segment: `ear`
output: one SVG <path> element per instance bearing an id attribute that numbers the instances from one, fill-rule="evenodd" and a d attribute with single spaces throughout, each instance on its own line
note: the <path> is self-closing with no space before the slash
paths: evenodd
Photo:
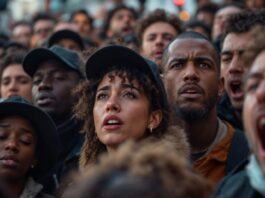
<path id="1" fill-rule="evenodd" d="M 162 120 L 163 115 L 161 110 L 158 110 L 151 112 L 149 120 L 148 128 L 150 129 L 154 129 L 158 127 Z"/>

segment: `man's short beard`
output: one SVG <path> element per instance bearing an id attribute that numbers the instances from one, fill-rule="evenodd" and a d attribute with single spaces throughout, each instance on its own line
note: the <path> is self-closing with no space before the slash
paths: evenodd
<path id="1" fill-rule="evenodd" d="M 207 116 L 208 115 L 210 110 L 208 108 L 196 109 L 176 107 L 175 110 L 176 116 L 180 118 L 186 122 L 189 123 L 198 122 L 196 121 L 204 120 Z"/>
<path id="2" fill-rule="evenodd" d="M 205 119 L 209 116 L 211 110 L 215 107 L 217 100 L 217 95 L 216 95 L 204 102 L 203 107 L 201 108 L 182 107 L 181 107 L 178 105 L 175 106 L 175 112 L 177 117 L 183 120 L 187 123 L 192 123 L 201 121 Z"/>

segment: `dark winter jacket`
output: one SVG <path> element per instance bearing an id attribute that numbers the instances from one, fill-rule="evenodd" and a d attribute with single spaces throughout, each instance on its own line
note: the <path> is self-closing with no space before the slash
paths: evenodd
<path id="1" fill-rule="evenodd" d="M 250 185 L 250 182 L 245 169 L 248 163 L 248 160 L 246 160 L 240 164 L 235 170 L 225 177 L 223 181 L 220 184 L 218 188 L 213 197 L 216 198 L 262 198 L 263 196 L 258 192 Z"/>
<path id="2" fill-rule="evenodd" d="M 239 117 L 237 116 L 236 115 L 236 111 L 233 107 L 227 94 L 225 94 L 221 99 L 217 107 L 218 114 L 219 115 L 217 116 L 223 120 L 225 120 L 231 124 L 234 128 L 238 129 L 243 130 L 242 120 L 237 118 Z"/>

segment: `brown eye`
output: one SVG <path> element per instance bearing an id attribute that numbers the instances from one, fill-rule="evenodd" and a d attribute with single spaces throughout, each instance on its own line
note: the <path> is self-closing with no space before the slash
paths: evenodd
<path id="1" fill-rule="evenodd" d="M 171 65 L 173 66 L 169 67 L 171 68 L 174 69 L 172 68 L 177 69 L 181 69 L 184 65 L 184 63 L 182 62 L 177 62 Z"/>
<path id="2" fill-rule="evenodd" d="M 210 64 L 203 62 L 201 63 L 199 63 L 199 67 L 203 69 L 207 69 L 211 68 Z"/>
<path id="3" fill-rule="evenodd" d="M 259 84 L 259 82 L 257 81 L 253 81 L 248 83 L 247 83 L 246 87 L 246 91 L 248 92 L 252 92 L 256 90 L 258 88 Z"/>
<path id="4" fill-rule="evenodd" d="M 107 98 L 107 94 L 105 93 L 100 93 L 96 96 L 96 100 L 103 100 Z"/>
<path id="5" fill-rule="evenodd" d="M 223 63 L 227 63 L 231 62 L 232 58 L 232 56 L 228 55 L 222 55 L 221 60 Z"/>
<path id="6" fill-rule="evenodd" d="M 137 98 L 136 94 L 131 91 L 126 91 L 123 96 L 130 99 L 136 99 Z"/>

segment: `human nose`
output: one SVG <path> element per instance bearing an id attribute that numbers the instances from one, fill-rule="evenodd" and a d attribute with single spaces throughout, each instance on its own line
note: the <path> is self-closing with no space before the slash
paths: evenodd
<path id="1" fill-rule="evenodd" d="M 9 91 L 13 92 L 17 92 L 18 90 L 17 84 L 16 80 L 11 80 L 10 84 L 9 85 Z"/>
<path id="2" fill-rule="evenodd" d="M 240 58 L 239 55 L 234 55 L 233 59 L 230 64 L 229 67 L 229 73 L 232 74 L 242 74 L 244 71 L 243 67 L 242 63 L 243 64 L 241 60 L 240 62 Z"/>
<path id="3" fill-rule="evenodd" d="M 162 36 L 157 36 L 155 41 L 155 45 L 158 46 L 162 46 L 163 44 L 163 40 Z"/>
<path id="4" fill-rule="evenodd" d="M 52 88 L 52 84 L 51 79 L 46 76 L 45 78 L 44 76 L 40 83 L 38 89 L 41 90 L 51 90 Z"/>
<path id="5" fill-rule="evenodd" d="M 192 61 L 188 61 L 186 66 L 185 68 L 185 72 L 183 76 L 185 82 L 186 81 L 197 81 L 195 82 L 199 81 L 199 76 L 197 72 L 196 68 L 193 62 Z"/>
<path id="6" fill-rule="evenodd" d="M 121 109 L 119 101 L 118 96 L 114 95 L 112 95 L 108 100 L 106 104 L 106 111 L 109 112 L 113 111 L 115 112 L 119 112 Z"/>
<path id="7" fill-rule="evenodd" d="M 12 137 L 8 139 L 6 143 L 4 148 L 6 149 L 4 150 L 10 150 L 16 153 L 18 152 L 18 143 L 15 137 Z"/>
<path id="8" fill-rule="evenodd" d="M 129 24 L 131 21 L 130 16 L 124 16 L 123 21 L 124 19 L 124 23 Z"/>

